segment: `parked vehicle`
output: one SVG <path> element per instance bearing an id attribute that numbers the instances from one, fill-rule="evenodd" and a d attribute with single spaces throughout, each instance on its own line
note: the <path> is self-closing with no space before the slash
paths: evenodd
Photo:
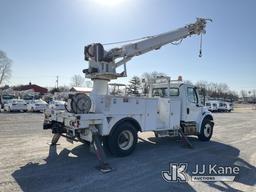
<path id="1" fill-rule="evenodd" d="M 210 100 L 206 102 L 206 107 L 207 107 L 209 111 L 214 112 L 231 112 L 233 109 L 233 104 L 231 103 L 218 100 Z"/>
<path id="2" fill-rule="evenodd" d="M 28 104 L 35 100 L 39 100 L 40 98 L 40 96 L 35 94 L 27 94 L 23 96 L 22 99 L 24 99 L 27 104 Z"/>
<path id="3" fill-rule="evenodd" d="M 67 102 L 63 101 L 57 100 L 53 100 L 49 102 L 49 109 L 60 110 L 65 110 L 65 103 Z"/>
<path id="4" fill-rule="evenodd" d="M 9 101 L 5 104 L 4 105 L 4 110 L 9 112 L 16 111 L 26 112 L 27 110 L 27 105 L 25 101 L 21 99 L 13 99 Z"/>
<path id="5" fill-rule="evenodd" d="M 0 101 L 0 108 L 4 108 L 4 104 L 5 104 L 11 100 L 15 98 L 15 96 L 13 95 L 7 94 L 3 94 L 2 96 L 1 94 Z"/>
<path id="6" fill-rule="evenodd" d="M 229 102 L 226 102 L 224 103 L 226 108 L 226 112 L 231 112 L 233 109 L 233 104 Z"/>
<path id="7" fill-rule="evenodd" d="M 24 100 L 27 104 L 31 103 L 34 99 L 34 97 L 30 95 L 26 95 L 22 97 L 23 100 L 24 98 Z"/>
<path id="8" fill-rule="evenodd" d="M 33 100 L 28 104 L 27 105 L 27 110 L 33 112 L 41 112 L 45 111 L 48 107 L 48 105 L 45 101 L 41 100 Z"/>
<path id="9" fill-rule="evenodd" d="M 207 101 L 206 104 L 205 104 L 209 111 L 214 112 L 218 111 L 218 106 L 216 101 Z"/>
<path id="10" fill-rule="evenodd" d="M 225 102 L 221 101 L 217 101 L 218 112 L 226 112 L 227 108 L 226 110 L 226 106 Z"/>

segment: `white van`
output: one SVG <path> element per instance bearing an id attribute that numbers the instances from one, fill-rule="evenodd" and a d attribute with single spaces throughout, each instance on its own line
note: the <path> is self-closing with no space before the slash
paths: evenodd
<path id="1" fill-rule="evenodd" d="M 217 104 L 218 112 L 226 112 L 227 110 L 226 103 L 222 101 L 217 101 Z"/>
<path id="2" fill-rule="evenodd" d="M 205 105 L 207 107 L 209 111 L 214 112 L 218 111 L 218 106 L 217 102 L 213 101 L 207 101 Z"/>
<path id="3" fill-rule="evenodd" d="M 233 109 L 233 104 L 229 102 L 225 102 L 226 110 L 226 112 L 231 112 Z"/>

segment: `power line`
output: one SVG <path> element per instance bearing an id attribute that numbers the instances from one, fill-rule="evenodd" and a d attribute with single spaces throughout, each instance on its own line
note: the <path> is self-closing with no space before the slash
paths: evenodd
<path id="1" fill-rule="evenodd" d="M 142 40 L 154 37 L 155 36 L 147 36 L 145 37 L 139 38 L 127 40 L 120 41 L 114 42 L 103 43 L 102 45 L 108 45 L 119 44 L 131 42 Z"/>

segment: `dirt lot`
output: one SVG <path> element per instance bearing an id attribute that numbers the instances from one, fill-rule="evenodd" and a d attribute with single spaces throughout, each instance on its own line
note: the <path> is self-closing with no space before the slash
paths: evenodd
<path id="1" fill-rule="evenodd" d="M 108 161 L 114 169 L 112 173 L 103 174 L 94 168 L 98 163 L 94 154 L 89 152 L 88 146 L 78 143 L 72 145 L 62 138 L 56 147 L 49 147 L 48 143 L 52 136 L 50 132 L 42 129 L 43 114 L 19 113 L 0 113 L 0 191 L 30 191 L 34 192 L 45 191 L 127 191 L 256 191 L 256 135 L 255 131 L 256 125 L 256 111 L 249 108 L 244 108 L 240 108 L 231 113 L 214 113 L 215 123 L 214 134 L 211 142 L 200 142 L 195 138 L 191 137 L 190 139 L 195 149 L 190 149 L 185 147 L 175 138 L 153 138 L 153 133 L 148 133 L 140 134 L 140 139 L 136 150 L 131 156 L 123 158 L 114 158 L 108 155 Z M 169 169 L 169 162 L 186 162 L 190 165 L 197 163 L 200 164 L 236 165 L 240 168 L 240 172 L 234 182 L 194 182 L 190 181 L 183 183 L 167 182 L 162 179 L 161 171 Z M 189 176 L 192 170 L 187 170 Z"/>

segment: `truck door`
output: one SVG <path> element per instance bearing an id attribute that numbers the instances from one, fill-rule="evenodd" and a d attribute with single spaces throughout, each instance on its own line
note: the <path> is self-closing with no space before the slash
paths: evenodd
<path id="1" fill-rule="evenodd" d="M 193 121 L 197 121 L 198 115 L 200 115 L 201 111 L 201 108 L 199 104 L 199 100 L 197 92 L 195 87 L 187 87 L 186 96 L 186 108 L 185 110 L 186 118 L 185 118 L 187 122 Z"/>

